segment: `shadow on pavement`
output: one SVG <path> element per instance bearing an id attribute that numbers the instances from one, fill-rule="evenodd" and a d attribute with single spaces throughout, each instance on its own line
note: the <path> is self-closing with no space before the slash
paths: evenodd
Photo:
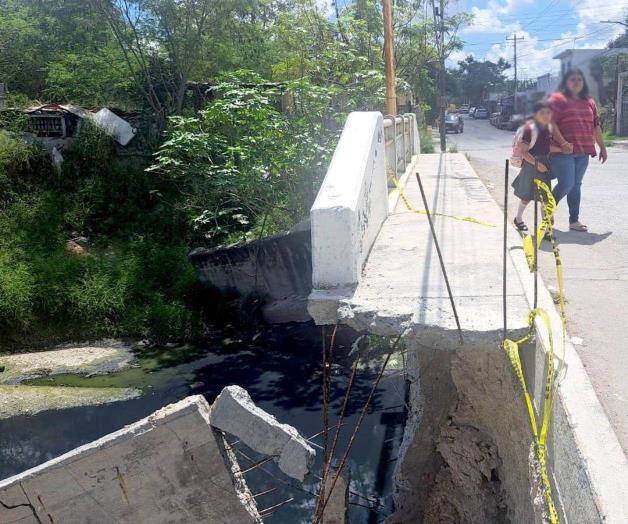
<path id="1" fill-rule="evenodd" d="M 604 233 L 599 233 L 555 230 L 556 232 L 556 238 L 559 245 L 573 244 L 574 245 L 593 245 L 605 240 L 612 235 L 612 230 Z M 548 242 L 543 242 L 540 250 L 547 252 L 551 252 L 551 244 Z"/>

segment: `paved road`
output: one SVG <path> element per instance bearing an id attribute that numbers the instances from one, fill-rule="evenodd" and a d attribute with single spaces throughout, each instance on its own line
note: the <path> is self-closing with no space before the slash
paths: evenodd
<path id="1" fill-rule="evenodd" d="M 561 201 L 557 210 L 556 228 L 565 274 L 568 326 L 569 334 L 589 374 L 598 395 L 615 429 L 624 451 L 628 453 L 628 180 L 628 149 L 609 147 L 609 161 L 601 166 L 597 159 L 592 159 L 584 180 L 581 220 L 589 226 L 589 233 L 569 232 L 566 200 Z M 497 202 L 503 205 L 504 161 L 509 155 L 513 132 L 497 130 L 486 121 L 465 119 L 464 134 L 447 134 L 447 148 L 454 147 L 460 152 L 465 153 Z M 548 284 L 556 286 L 553 259 L 550 251 L 544 246 L 540 262 L 542 276 Z M 509 199 L 510 216 L 514 218 L 517 202 L 511 189 Z M 531 206 L 526 215 L 529 226 L 533 220 Z M 518 170 L 512 169 L 511 180 Z"/>

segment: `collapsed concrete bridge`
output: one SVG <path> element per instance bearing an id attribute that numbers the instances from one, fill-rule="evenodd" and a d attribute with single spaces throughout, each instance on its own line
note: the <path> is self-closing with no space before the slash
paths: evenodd
<path id="1" fill-rule="evenodd" d="M 504 300 L 509 337 L 517 338 L 528 331 L 528 313 L 533 306 L 533 280 L 524 257 L 519 235 L 508 227 L 505 267 L 507 286 L 503 292 L 503 214 L 462 154 L 420 155 L 416 122 L 410 117 L 411 141 L 406 138 L 404 117 L 402 140 L 397 131 L 399 119 L 385 121 L 379 113 L 352 113 L 349 117 L 325 179 L 311 211 L 313 287 L 307 310 L 319 325 L 345 323 L 358 330 L 386 336 L 404 334 L 408 350 L 411 412 L 396 473 L 396 512 L 390 522 L 438 522 L 448 518 L 457 522 L 542 522 L 548 518 L 531 433 L 519 384 L 500 345 L 504 337 Z M 549 313 L 552 333 L 537 321 L 534 340 L 521 350 L 525 379 L 540 418 L 546 374 L 545 358 L 552 336 L 556 347 L 566 347 L 557 363 L 566 370 L 560 383 L 547 448 L 552 494 L 562 522 L 625 522 L 628 518 L 628 464 L 579 358 L 568 340 L 562 341 L 561 321 L 549 292 L 540 281 L 537 304 Z M 428 199 L 462 329 L 459 333 L 427 219 L 424 215 L 415 173 L 420 174 Z M 388 191 L 391 174 L 399 178 L 399 189 Z"/>
<path id="2" fill-rule="evenodd" d="M 320 325 L 346 324 L 359 331 L 384 336 L 404 336 L 409 380 L 408 419 L 395 475 L 395 512 L 387 523 L 431 522 L 544 522 L 548 513 L 521 390 L 502 349 L 504 301 L 509 336 L 516 337 L 528 331 L 527 316 L 533 302 L 532 280 L 516 232 L 510 231 L 506 248 L 506 291 L 503 295 L 502 248 L 502 214 L 462 154 L 422 155 L 414 117 L 383 118 L 379 113 L 352 113 L 348 119 L 326 177 L 311 212 L 311 233 L 302 230 L 290 237 L 274 237 L 263 246 L 241 246 L 235 251 L 217 253 L 237 269 L 226 276 L 203 258 L 208 281 L 215 273 L 229 285 L 241 284 L 246 291 L 258 282 L 249 254 L 264 252 L 269 260 L 280 259 L 288 277 L 263 281 L 278 303 L 306 303 L 309 314 Z M 174 514 L 188 522 L 261 522 L 266 515 L 260 513 L 221 431 L 236 435 L 260 453 L 274 457 L 283 472 L 300 481 L 307 475 L 313 451 L 294 430 L 264 416 L 252 404 L 245 392 L 235 387 L 209 407 L 202 397 L 192 397 L 119 431 L 0 483 L 0 522 L 78 522 L 89 513 L 95 522 L 169 522 Z M 538 295 L 539 306 L 548 311 L 556 347 L 566 346 L 559 362 L 565 371 L 554 408 L 547 450 L 552 494 L 562 522 L 623 523 L 628 519 L 628 464 L 579 359 L 568 341 L 563 341 L 560 320 L 549 293 L 541 281 Z M 537 414 L 541 416 L 550 334 L 543 324 L 537 324 L 534 341 L 522 348 L 523 371 Z M 459 331 L 414 176 L 420 173 L 433 217 L 460 322 Z M 239 274 L 249 274 L 249 281 L 242 283 Z M 400 179 L 395 189 L 391 174 Z M 309 296 L 290 296 L 294 290 Z M 282 306 L 273 314 L 283 316 Z"/>

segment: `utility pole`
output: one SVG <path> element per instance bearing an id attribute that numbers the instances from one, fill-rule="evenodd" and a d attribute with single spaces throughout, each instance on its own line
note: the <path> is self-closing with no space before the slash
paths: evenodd
<path id="1" fill-rule="evenodd" d="M 384 34 L 384 51 L 385 65 L 386 87 L 386 106 L 388 115 L 396 116 L 397 110 L 395 86 L 394 44 L 393 34 L 392 13 L 392 0 L 382 0 L 383 8 Z"/>
<path id="2" fill-rule="evenodd" d="M 435 0 L 432 0 L 432 4 L 437 45 L 439 56 L 439 119 L 440 151 L 445 153 L 446 149 L 445 108 L 446 110 L 445 83 L 444 47 L 444 0 L 440 0 L 440 4 L 439 8 L 435 7 Z"/>
<path id="3" fill-rule="evenodd" d="M 512 40 L 514 44 L 514 78 L 513 101 L 513 112 L 516 112 L 516 100 L 518 84 L 517 53 L 517 41 L 523 40 L 525 38 L 522 36 L 519 38 L 515 32 L 512 38 L 509 37 L 505 40 Z"/>

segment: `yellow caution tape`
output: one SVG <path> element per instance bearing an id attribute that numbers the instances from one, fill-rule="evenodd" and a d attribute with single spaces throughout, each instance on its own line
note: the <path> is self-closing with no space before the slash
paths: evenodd
<path id="1" fill-rule="evenodd" d="M 504 340 L 503 347 L 522 389 L 534 440 L 536 453 L 540 468 L 541 480 L 548 508 L 550 523 L 555 524 L 559 522 L 557 512 L 553 500 L 546 458 L 546 443 L 551 420 L 551 416 L 558 383 L 554 368 L 554 348 L 550 320 L 546 311 L 540 308 L 536 308 L 530 312 L 528 317 L 529 331 L 525 336 L 516 341 L 508 339 Z M 534 323 L 537 315 L 543 320 L 549 333 L 549 349 L 546 355 L 546 381 L 543 402 L 541 427 L 539 432 L 533 403 L 526 384 L 519 352 L 519 346 L 531 338 L 534 331 Z"/>
<path id="2" fill-rule="evenodd" d="M 566 335 L 566 322 L 564 282 L 562 262 L 553 229 L 552 218 L 556 209 L 556 202 L 550 189 L 547 184 L 540 180 L 535 178 L 534 181 L 539 191 L 543 208 L 543 218 L 536 235 L 537 245 L 537 249 L 539 248 L 547 230 L 549 236 L 555 261 L 556 275 L 559 293 L 559 306 L 562 326 L 563 338 L 563 354 L 560 361 L 564 360 L 565 343 Z M 523 240 L 523 249 L 531 272 L 536 272 L 534 256 L 534 245 L 531 236 L 526 235 Z"/>
<path id="3" fill-rule="evenodd" d="M 418 214 L 425 215 L 428 213 L 424 210 L 416 209 L 411 203 L 403 191 L 396 176 L 391 172 L 389 175 L 393 182 L 402 200 L 409 211 Z M 474 223 L 488 227 L 495 227 L 494 224 L 482 221 L 473 217 L 460 216 L 456 215 L 451 215 L 435 212 L 431 212 L 431 216 L 439 216 L 461 221 Z"/>
<path id="4" fill-rule="evenodd" d="M 548 186 L 542 181 L 535 178 L 534 181 L 541 195 L 543 207 L 543 217 L 536 233 L 537 249 L 540 248 L 543 239 L 546 232 L 552 232 L 551 218 L 556 208 L 556 202 Z M 535 271 L 534 265 L 535 263 L 535 250 L 532 236 L 526 235 L 523 240 L 523 249 L 531 272 Z"/>
<path id="5" fill-rule="evenodd" d="M 559 522 L 558 516 L 553 499 L 546 458 L 546 445 L 551 419 L 554 402 L 558 386 L 558 374 L 554 367 L 554 342 L 550 319 L 546 311 L 541 308 L 531 310 L 528 316 L 528 334 L 516 341 L 505 339 L 502 346 L 509 360 L 523 392 L 531 428 L 534 440 L 536 453 L 540 468 L 541 480 L 548 508 L 550 523 L 555 524 Z M 519 350 L 519 346 L 533 337 L 535 320 L 537 316 L 541 318 L 545 324 L 548 333 L 549 347 L 546 356 L 546 379 L 542 411 L 541 427 L 539 432 L 534 406 L 525 381 Z M 537 250 L 547 230 L 549 234 L 555 259 L 557 278 L 559 290 L 559 299 L 562 328 L 563 355 L 560 361 L 564 362 L 566 331 L 566 322 L 562 263 L 553 231 L 551 219 L 556 208 L 556 202 L 547 184 L 535 178 L 535 183 L 542 195 L 543 211 L 543 219 L 536 233 Z M 523 240 L 524 251 L 531 271 L 535 273 L 538 269 L 535 264 L 534 245 L 532 237 L 528 235 Z"/>

